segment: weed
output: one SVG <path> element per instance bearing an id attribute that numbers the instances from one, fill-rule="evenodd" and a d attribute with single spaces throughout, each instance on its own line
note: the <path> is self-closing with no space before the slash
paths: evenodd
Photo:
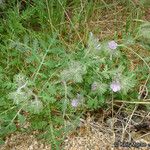
<path id="1" fill-rule="evenodd" d="M 24 4 L 18 1 L 0 1 L 0 4 L 4 3 L 0 9 L 1 13 L 0 40 L 0 58 L 0 93 L 1 97 L 0 110 L 0 140 L 3 141 L 4 137 L 18 130 L 26 132 L 30 132 L 37 129 L 40 133 L 39 138 L 47 139 L 52 145 L 53 149 L 59 149 L 63 140 L 68 133 L 79 123 L 79 119 L 85 111 L 94 110 L 94 109 L 110 107 L 106 102 L 110 102 L 113 94 L 113 99 L 135 101 L 143 97 L 138 95 L 137 88 L 142 81 L 146 81 L 142 87 L 147 87 L 149 80 L 149 55 L 146 59 L 132 48 L 137 44 L 142 44 L 143 46 L 149 46 L 149 23 L 143 24 L 138 22 L 141 14 L 136 10 L 131 9 L 129 4 L 136 5 L 130 1 L 122 1 L 111 4 L 106 1 L 99 2 L 95 1 L 68 0 L 46 1 L 26 0 Z M 90 22 L 99 16 L 93 17 L 95 12 L 104 11 L 108 12 L 116 10 L 119 5 L 125 7 L 126 13 L 130 12 L 125 23 L 125 26 L 114 23 L 115 32 L 107 37 L 99 39 L 96 35 L 99 33 L 95 30 L 94 26 L 90 27 Z M 126 55 L 133 53 L 142 63 L 138 64 L 137 69 L 130 69 L 131 61 Z M 118 23 L 118 12 L 114 12 L 115 16 L 114 20 Z M 29 122 L 30 124 L 29 129 L 24 126 Z M 135 24 L 133 19 L 137 19 Z M 121 29 L 121 39 L 119 35 Z M 132 27 L 136 24 L 134 30 Z M 139 9 L 143 3 L 140 4 Z"/>

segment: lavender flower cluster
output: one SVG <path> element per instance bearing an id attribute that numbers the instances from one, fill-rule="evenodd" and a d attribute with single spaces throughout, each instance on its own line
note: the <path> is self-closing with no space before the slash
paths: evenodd
<path id="1" fill-rule="evenodd" d="M 113 40 L 106 43 L 105 42 L 101 44 L 99 43 L 99 39 L 94 37 L 94 36 L 91 32 L 89 38 L 88 42 L 88 46 L 86 50 L 85 48 L 84 56 L 82 61 L 75 61 L 72 63 L 70 63 L 68 69 L 63 71 L 61 74 L 62 78 L 66 81 L 71 80 L 71 79 L 76 82 L 73 83 L 81 83 L 83 80 L 83 75 L 87 74 L 88 75 L 89 67 L 90 69 L 92 68 L 94 72 L 94 76 L 96 72 L 96 77 L 95 81 L 91 84 L 91 93 L 95 95 L 95 94 L 102 95 L 107 91 L 109 90 L 115 93 L 120 92 L 124 94 L 126 94 L 130 88 L 134 86 L 134 84 L 132 81 L 132 75 L 129 76 L 123 75 L 123 70 L 126 68 L 120 64 L 118 68 L 113 69 L 111 64 L 115 61 L 115 56 L 119 57 L 120 51 L 119 53 L 118 46 L 119 46 L 117 42 Z M 70 103 L 73 108 L 77 108 L 81 104 L 81 100 L 78 96 L 74 98 L 72 98 Z M 99 67 L 97 67 L 99 64 L 104 66 L 103 68 Z M 112 81 L 109 80 L 113 77 Z M 106 83 L 102 81 L 106 81 L 108 83 Z M 91 73 L 90 76 L 89 78 L 91 78 Z M 129 83 L 131 84 L 129 86 L 128 82 Z M 109 58 L 111 59 L 106 59 Z"/>
<path id="2" fill-rule="evenodd" d="M 113 80 L 111 84 L 110 82 L 110 88 L 113 92 L 117 92 L 121 90 L 121 84 L 118 80 L 114 80 L 114 82 Z M 112 52 L 117 49 L 118 45 L 115 41 L 111 41 L 109 42 L 108 43 L 108 47 Z M 75 108 L 79 106 L 80 102 L 80 98 L 75 98 L 71 100 L 71 106 Z M 94 91 L 98 90 L 101 85 L 97 82 L 95 80 L 91 86 L 91 90 Z M 95 42 L 98 43 L 98 41 Z M 92 35 L 93 37 L 93 34 Z"/>
<path id="3" fill-rule="evenodd" d="M 84 98 L 81 94 L 77 94 L 76 98 L 73 98 L 71 101 L 71 105 L 74 109 L 75 108 L 82 104 L 84 100 Z"/>
<path id="4" fill-rule="evenodd" d="M 121 83 L 117 80 L 113 81 L 112 80 L 112 84 L 111 82 L 110 87 L 113 92 L 117 92 L 121 90 Z M 113 51 L 114 50 L 116 50 L 118 46 L 118 45 L 115 41 L 111 41 L 109 42 L 108 43 L 108 48 Z M 95 91 L 98 87 L 97 83 L 95 82 L 93 82 L 93 84 L 91 86 L 92 91 Z"/>

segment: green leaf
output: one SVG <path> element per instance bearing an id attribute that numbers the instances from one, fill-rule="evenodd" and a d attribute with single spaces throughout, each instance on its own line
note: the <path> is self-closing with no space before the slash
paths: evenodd
<path id="1" fill-rule="evenodd" d="M 30 111 L 31 113 L 35 114 L 39 114 L 43 109 L 43 103 L 39 100 L 35 100 L 30 102 L 29 103 L 26 109 Z"/>
<path id="2" fill-rule="evenodd" d="M 48 123 L 46 122 L 48 121 L 35 120 L 31 123 L 31 127 L 35 130 L 40 130 L 45 129 Z"/>
<path id="3" fill-rule="evenodd" d="M 4 145 L 5 143 L 5 141 L 0 138 L 0 145 Z"/>
<path id="4" fill-rule="evenodd" d="M 19 124 L 23 125 L 23 123 L 24 125 L 26 121 L 26 117 L 20 114 L 18 114 L 18 118 Z"/>
<path id="5" fill-rule="evenodd" d="M 89 98 L 87 102 L 87 107 L 91 109 L 93 109 L 97 108 L 98 104 L 98 101 L 96 97 L 95 99 Z"/>

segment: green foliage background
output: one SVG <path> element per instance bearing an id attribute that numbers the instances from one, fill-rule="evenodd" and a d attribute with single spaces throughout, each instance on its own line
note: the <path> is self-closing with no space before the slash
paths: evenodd
<path id="1" fill-rule="evenodd" d="M 145 4 L 143 0 L 138 7 L 129 0 L 113 3 L 103 1 L 59 0 L 26 0 L 25 2 L 13 0 L 9 1 L 5 0 L 0 7 L 0 142 L 3 143 L 4 137 L 16 131 L 29 132 L 36 130 L 40 130 L 39 138 L 47 139 L 52 145 L 54 149 L 59 149 L 60 145 L 67 133 L 74 129 L 79 122 L 79 119 L 85 111 L 90 110 L 109 107 L 106 102 L 111 100 L 112 92 L 109 86 L 111 82 L 115 77 L 118 72 L 121 73 L 120 79 L 123 86 L 122 91 L 114 95 L 114 99 L 119 99 L 137 100 L 138 94 L 137 85 L 142 81 L 147 79 L 149 69 L 145 64 L 139 65 L 137 69 L 132 72 L 129 68 L 130 63 L 124 50 L 138 43 L 149 49 L 149 23 L 137 23 L 133 30 L 133 19 L 140 19 L 142 15 L 142 9 Z M 117 5 L 123 5 L 129 13 L 128 18 L 122 30 L 123 37 L 120 42 L 118 38 L 119 31 L 117 29 L 112 39 L 105 39 L 101 42 L 92 32 L 93 29 L 96 35 L 99 31 L 95 32 L 94 28 L 88 26 L 88 22 L 95 16 L 95 12 L 102 11 L 115 10 Z M 119 43 L 116 53 L 114 53 L 111 59 L 107 44 L 114 39 Z M 80 106 L 74 109 L 70 103 L 73 98 L 77 97 L 78 93 L 82 96 Z M 91 84 L 96 81 L 100 87 L 94 92 L 91 91 Z M 148 64 L 150 60 L 149 55 L 144 61 Z M 23 127 L 29 122 L 29 128 Z M 117 14 L 114 19 L 117 20 Z M 137 74 L 142 76 L 138 78 Z M 19 127 L 15 126 L 19 123 Z"/>

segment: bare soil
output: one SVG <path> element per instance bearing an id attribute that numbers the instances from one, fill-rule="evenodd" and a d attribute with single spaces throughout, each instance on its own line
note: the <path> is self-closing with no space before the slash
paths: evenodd
<path id="1" fill-rule="evenodd" d="M 127 113 L 123 111 L 118 110 L 114 112 L 114 116 L 113 118 L 110 109 L 105 112 L 101 110 L 100 110 L 96 112 L 88 112 L 85 118 L 86 119 L 80 119 L 80 123 L 76 130 L 75 131 L 70 133 L 66 138 L 60 149 L 69 150 L 109 150 L 114 149 L 119 150 L 129 149 L 125 143 L 128 142 L 133 144 L 134 143 L 143 143 L 147 145 L 143 146 L 140 146 L 136 148 L 137 144 L 134 145 L 136 146 L 131 146 L 130 150 L 131 149 L 135 150 L 137 149 L 146 150 L 150 149 L 150 118 L 149 114 L 143 111 L 136 110 L 134 114 L 132 114 L 132 118 L 129 123 L 129 120 L 131 113 Z M 36 139 L 34 135 L 34 133 L 30 134 L 24 133 L 15 133 L 8 137 L 7 137 L 4 145 L 0 147 L 0 150 L 51 150 L 51 145 L 43 143 L 43 142 Z M 123 138 L 123 140 L 124 146 L 120 145 L 119 147 L 119 145 L 115 147 L 115 141 L 117 145 L 119 143 L 118 142 Z M 123 137 L 123 133 L 124 129 L 125 131 L 124 137 Z M 127 126 L 126 130 L 125 126 Z"/>
<path id="2" fill-rule="evenodd" d="M 81 119 L 81 124 L 76 130 L 76 131 L 68 135 L 65 140 L 63 144 L 64 150 L 112 150 L 110 149 L 119 150 L 123 150 L 130 149 L 137 150 L 141 149 L 146 150 L 150 149 L 150 113 L 140 110 L 136 110 L 133 114 L 127 110 L 116 109 L 118 110 L 114 112 L 109 111 L 103 112 L 102 110 L 95 112 L 89 113 L 86 117 Z M 6 138 L 4 145 L 0 146 L 0 150 L 51 150 L 51 145 L 43 143 L 43 142 L 36 139 L 33 133 L 29 134 L 23 133 L 16 133 Z M 106 12 L 106 14 L 101 14 L 102 18 L 97 18 L 97 21 L 90 21 L 88 27 L 97 29 L 101 28 L 100 38 L 104 38 L 109 36 L 111 37 L 114 33 L 116 29 L 114 27 L 115 22 L 113 17 L 115 12 Z M 136 148 L 134 147 L 130 148 L 126 147 L 114 147 L 114 142 L 121 141 L 133 143 L 134 142 L 141 143 L 145 143 L 147 146 L 141 147 Z M 123 14 L 125 15 L 119 15 L 117 23 L 118 25 L 118 30 L 121 30 L 125 24 L 126 16 L 123 12 L 124 12 L 124 8 L 118 5 L 118 14 Z M 135 69 L 135 66 L 139 63 L 138 59 L 136 62 L 132 55 L 128 53 L 129 55 L 129 59 L 134 61 L 132 69 Z M 143 18 L 146 20 L 150 20 L 150 10 L 148 9 L 145 17 Z M 119 107 L 121 108 L 125 108 L 123 102 Z M 121 35 L 123 33 L 120 33 L 120 37 Z M 148 146 L 149 143 L 149 148 Z"/>

